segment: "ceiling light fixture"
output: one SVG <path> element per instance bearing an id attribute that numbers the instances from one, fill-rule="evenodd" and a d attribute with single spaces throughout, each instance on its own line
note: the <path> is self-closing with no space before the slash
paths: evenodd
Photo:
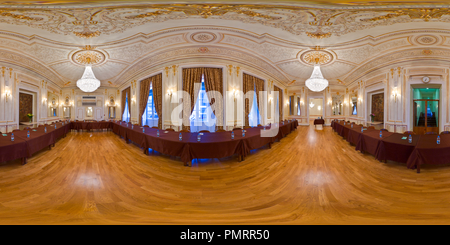
<path id="1" fill-rule="evenodd" d="M 324 90 L 329 84 L 328 80 L 327 80 L 324 78 L 320 69 L 319 58 L 316 58 L 313 72 L 310 78 L 306 80 L 305 84 L 311 91 L 316 92 L 320 92 Z"/>
<path id="2" fill-rule="evenodd" d="M 77 87 L 81 89 L 83 92 L 87 92 L 88 93 L 93 92 L 99 88 L 101 84 L 100 82 L 95 76 L 90 65 L 86 66 L 83 76 L 82 77 L 82 78 L 77 81 Z"/>

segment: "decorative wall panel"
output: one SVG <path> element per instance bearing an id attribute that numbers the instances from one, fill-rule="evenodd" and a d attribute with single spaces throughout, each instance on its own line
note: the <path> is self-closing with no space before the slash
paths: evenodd
<path id="1" fill-rule="evenodd" d="M 28 113 L 33 113 L 33 96 L 29 94 L 19 93 L 19 121 L 22 122 L 29 122 L 29 118 L 27 116 Z"/>
<path id="2" fill-rule="evenodd" d="M 384 120 L 384 94 L 382 93 L 383 94 L 378 94 L 372 95 L 372 113 L 374 113 L 375 114 L 374 121 L 383 122 Z"/>

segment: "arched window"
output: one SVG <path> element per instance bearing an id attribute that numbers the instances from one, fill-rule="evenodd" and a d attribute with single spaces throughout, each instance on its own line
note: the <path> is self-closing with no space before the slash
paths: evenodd
<path id="1" fill-rule="evenodd" d="M 202 75 L 201 89 L 200 89 L 195 105 L 194 109 L 190 117 L 190 128 L 191 132 L 197 132 L 203 130 L 207 130 L 211 132 L 215 132 L 216 118 L 213 112 L 210 107 L 209 100 L 206 93 L 204 80 L 204 76 Z"/>
<path id="2" fill-rule="evenodd" d="M 130 115 L 128 107 L 129 106 L 128 103 L 128 94 L 126 94 L 126 99 L 124 113 L 122 116 L 122 121 L 130 122 Z"/>
<path id="3" fill-rule="evenodd" d="M 297 115 L 300 116 L 301 116 L 300 100 L 300 99 L 298 96 L 297 101 Z"/>
<path id="4" fill-rule="evenodd" d="M 143 125 L 147 125 L 151 127 L 158 127 L 158 117 L 155 106 L 153 94 L 153 86 L 151 83 L 150 88 L 150 90 L 147 104 L 146 108 L 142 117 L 142 123 Z"/>

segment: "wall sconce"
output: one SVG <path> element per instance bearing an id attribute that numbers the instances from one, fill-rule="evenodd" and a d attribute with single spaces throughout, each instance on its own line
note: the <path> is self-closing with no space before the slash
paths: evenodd
<path id="1" fill-rule="evenodd" d="M 393 93 L 395 101 L 396 102 L 397 102 L 398 92 L 398 91 L 397 87 L 394 87 Z"/>
<path id="2" fill-rule="evenodd" d="M 133 101 L 131 102 L 136 103 L 136 99 L 133 95 L 132 100 Z"/>
<path id="3" fill-rule="evenodd" d="M 269 96 L 268 99 L 269 102 L 272 102 L 273 100 L 272 96 Z"/>
<path id="4" fill-rule="evenodd" d="M 42 101 L 43 105 L 45 105 L 47 101 L 47 98 L 43 98 Z"/>
<path id="5" fill-rule="evenodd" d="M 170 88 L 167 93 L 169 96 L 172 96 L 173 92 L 172 88 L 171 90 Z"/>
<path id="6" fill-rule="evenodd" d="M 302 101 L 301 99 L 300 104 L 303 105 L 304 103 L 303 99 Z"/>
<path id="7" fill-rule="evenodd" d="M 318 110 L 320 111 L 321 110 L 321 106 L 318 106 Z"/>
<path id="8" fill-rule="evenodd" d="M 6 88 L 5 93 L 6 102 L 8 102 L 8 98 L 11 97 L 11 93 L 9 89 L 7 89 Z"/>

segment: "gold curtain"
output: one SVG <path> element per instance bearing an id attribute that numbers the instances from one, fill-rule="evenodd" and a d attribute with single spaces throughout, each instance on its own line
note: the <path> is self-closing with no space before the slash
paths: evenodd
<path id="1" fill-rule="evenodd" d="M 201 83 L 202 73 L 203 75 L 204 68 L 184 68 L 182 73 L 183 79 L 183 91 L 187 92 L 188 93 L 188 97 L 183 97 L 183 101 L 187 101 L 190 100 L 191 102 L 191 107 L 189 108 L 186 102 L 183 105 L 183 124 L 182 128 L 186 130 L 190 130 L 190 121 L 189 119 L 195 106 L 195 98 L 196 98 L 199 91 L 194 91 L 195 85 L 195 83 Z"/>
<path id="2" fill-rule="evenodd" d="M 244 73 L 243 76 L 243 92 L 245 96 L 248 91 L 255 91 L 256 93 L 257 101 L 257 105 L 260 110 L 260 114 L 264 111 L 260 108 L 260 105 L 259 92 L 264 91 L 264 80 L 258 78 Z M 249 126 L 249 121 L 248 117 L 251 109 L 249 105 L 253 103 L 253 101 L 248 101 L 253 98 L 248 99 L 249 98 L 245 99 L 245 126 Z"/>
<path id="3" fill-rule="evenodd" d="M 283 94 L 281 89 L 276 86 L 274 86 L 274 91 L 278 91 L 278 96 L 279 96 L 278 100 L 279 108 L 279 120 L 282 121 L 283 113 Z"/>
<path id="4" fill-rule="evenodd" d="M 143 126 L 142 123 L 142 117 L 144 113 L 147 106 L 148 99 L 151 85 L 153 77 L 151 77 L 141 81 L 140 86 L 140 91 L 139 110 L 139 124 Z"/>
<path id="5" fill-rule="evenodd" d="M 205 91 L 208 93 L 210 91 L 218 91 L 223 97 L 223 78 L 222 69 L 220 68 L 204 68 L 205 87 Z M 210 105 L 215 104 L 215 109 L 213 112 L 216 118 L 216 125 L 216 129 L 223 129 L 223 126 L 217 126 L 219 124 L 223 125 L 223 101 L 217 101 L 213 98 L 210 98 Z"/>
<path id="6" fill-rule="evenodd" d="M 245 108 L 244 112 L 245 112 L 244 116 L 245 126 L 249 126 L 249 118 L 248 118 L 250 111 L 250 99 L 245 97 L 248 91 L 254 91 L 254 85 L 253 76 L 251 76 L 247 74 L 244 73 L 243 76 L 243 91 L 245 102 Z"/>
<path id="7" fill-rule="evenodd" d="M 162 74 L 159 74 L 152 77 L 153 91 L 153 98 L 155 106 L 155 109 L 158 116 L 158 127 L 162 129 L 162 122 L 163 118 L 162 113 L 162 97 L 163 99 L 162 92 L 163 94 L 162 87 Z"/>
<path id="8" fill-rule="evenodd" d="M 123 122 L 123 115 L 125 111 L 125 107 L 127 96 L 127 94 L 129 99 L 130 91 L 131 91 L 130 87 L 127 88 L 122 91 L 122 98 L 121 102 L 122 110 L 122 115 L 121 113 L 122 120 Z M 127 106 L 130 108 L 130 105 Z M 131 116 L 131 113 L 130 114 Z"/>
<path id="9" fill-rule="evenodd" d="M 257 105 L 259 109 L 259 111 L 261 115 L 262 118 L 263 116 L 264 111 L 262 107 L 261 109 L 260 100 L 260 93 L 261 91 L 265 91 L 264 88 L 264 80 L 254 77 L 255 79 L 255 85 L 257 100 Z"/>

